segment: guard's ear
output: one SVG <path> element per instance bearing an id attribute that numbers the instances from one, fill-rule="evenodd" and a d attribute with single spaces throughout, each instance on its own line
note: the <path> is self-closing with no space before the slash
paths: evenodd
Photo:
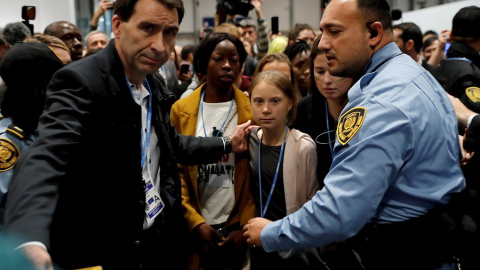
<path id="1" fill-rule="evenodd" d="M 370 33 L 369 43 L 370 47 L 374 48 L 376 46 L 379 44 L 383 36 L 383 27 L 381 23 L 377 21 L 367 25 L 368 28 Z"/>

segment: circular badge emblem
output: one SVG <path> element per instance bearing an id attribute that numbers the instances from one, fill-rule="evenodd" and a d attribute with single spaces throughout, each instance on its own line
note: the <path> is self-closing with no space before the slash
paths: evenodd
<path id="1" fill-rule="evenodd" d="M 10 140 L 6 138 L 0 138 L 0 171 L 6 171 L 12 169 L 15 164 L 18 160 L 20 156 L 20 152 L 17 146 Z"/>
<path id="2" fill-rule="evenodd" d="M 341 116 L 337 128 L 337 139 L 342 145 L 346 145 L 355 135 L 362 125 L 366 115 L 366 108 L 362 107 L 357 107 L 352 109 L 351 109 L 345 113 Z"/>
<path id="3" fill-rule="evenodd" d="M 470 100 L 471 100 L 476 103 L 480 102 L 480 88 L 476 87 L 470 87 L 466 89 L 466 93 Z"/>

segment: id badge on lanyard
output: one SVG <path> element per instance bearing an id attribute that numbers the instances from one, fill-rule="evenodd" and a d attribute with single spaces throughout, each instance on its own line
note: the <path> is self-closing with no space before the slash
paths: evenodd
<path id="1" fill-rule="evenodd" d="M 159 193 L 155 187 L 153 180 L 151 176 L 149 165 L 146 165 L 147 154 L 149 150 L 149 146 L 151 130 L 152 103 L 152 95 L 150 87 L 146 78 L 144 81 L 144 85 L 149 93 L 149 99 L 148 104 L 146 125 L 145 134 L 145 141 L 142 148 L 141 168 L 142 168 L 143 179 L 145 186 L 144 190 L 145 194 L 146 204 L 145 209 L 146 217 L 148 221 L 152 221 L 160 214 L 164 207 L 164 203 Z"/>
<path id="2" fill-rule="evenodd" d="M 146 200 L 146 206 L 145 208 L 146 216 L 148 220 L 152 220 L 156 218 L 161 212 L 163 210 L 164 206 L 163 200 L 161 198 L 152 181 L 144 179 L 145 183 L 145 189 L 144 189 Z"/>

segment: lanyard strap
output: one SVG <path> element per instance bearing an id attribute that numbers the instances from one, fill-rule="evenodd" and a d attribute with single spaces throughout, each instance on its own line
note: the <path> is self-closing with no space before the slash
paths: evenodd
<path id="1" fill-rule="evenodd" d="M 333 161 L 333 150 L 331 142 L 330 128 L 329 125 L 329 119 L 328 104 L 326 100 L 325 101 L 325 106 L 326 124 L 327 128 L 328 142 L 330 149 L 330 151 L 332 159 Z"/>
<path id="2" fill-rule="evenodd" d="M 152 96 L 151 89 L 148 82 L 146 78 L 145 78 L 143 82 L 143 84 L 147 90 L 149 94 L 149 98 L 147 112 L 146 126 L 145 137 L 145 141 L 143 145 L 142 150 L 141 167 L 143 168 L 144 165 L 147 157 L 147 152 L 148 152 L 150 137 L 151 131 L 151 127 L 152 105 Z M 131 93 L 132 92 L 131 85 L 132 85 L 128 80 L 128 79 L 125 74 L 127 85 L 130 89 Z M 132 99 L 133 97 L 133 92 L 132 94 Z M 140 107 L 141 105 L 141 100 L 140 102 Z"/>
<path id="3" fill-rule="evenodd" d="M 152 108 L 152 95 L 150 87 L 148 81 L 145 79 L 143 83 L 149 93 L 149 97 L 147 114 L 147 118 L 145 136 L 145 141 L 144 146 L 142 149 L 142 154 L 141 165 L 143 169 L 143 167 L 145 163 L 149 146 L 151 130 L 151 126 Z"/>
<path id="4" fill-rule="evenodd" d="M 259 185 L 260 201 L 260 213 L 262 218 L 264 217 L 267 209 L 271 200 L 273 193 L 278 177 L 279 170 L 283 155 L 285 143 L 288 131 L 288 127 L 286 127 L 286 131 L 285 134 L 281 148 L 280 156 L 279 157 L 273 182 L 264 208 L 263 205 L 262 193 L 261 170 L 261 148 L 263 136 L 263 133 L 261 137 L 259 145 L 258 166 Z"/>
<path id="5" fill-rule="evenodd" d="M 203 113 L 203 103 L 205 92 L 206 91 L 202 91 L 200 104 L 200 108 L 202 120 L 203 128 L 205 137 L 209 137 L 208 136 L 206 132 L 205 123 Z M 232 110 L 234 100 L 232 97 L 230 107 L 227 115 L 219 131 L 222 131 L 227 120 Z M 217 132 L 217 134 L 211 134 L 215 137 L 217 137 L 220 133 L 221 132 Z"/>

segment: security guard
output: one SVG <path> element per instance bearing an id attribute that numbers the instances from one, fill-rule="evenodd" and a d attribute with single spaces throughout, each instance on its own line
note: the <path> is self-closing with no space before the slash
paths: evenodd
<path id="1" fill-rule="evenodd" d="M 13 123 L 11 118 L 5 118 L 1 115 L 0 126 L 0 207 L 0 231 L 2 230 L 4 205 L 6 201 L 6 195 L 13 170 L 12 169 L 20 157 L 22 152 L 24 151 L 33 140 L 33 134 L 30 138 L 25 138 L 25 134 L 22 129 L 17 126 Z"/>
<path id="2" fill-rule="evenodd" d="M 0 73 L 7 86 L 4 99 L 1 104 L 0 129 L 0 230 L 2 232 L 4 212 L 9 182 L 15 165 L 24 151 L 37 138 L 36 131 L 38 120 L 43 110 L 45 101 L 45 90 L 51 78 L 56 71 L 65 65 L 56 54 L 61 55 L 61 50 L 66 50 L 68 56 L 68 47 L 55 47 L 46 45 L 53 42 L 50 36 L 45 39 L 41 38 L 35 42 L 18 43 L 7 52 L 0 63 Z M 60 40 L 55 40 L 58 44 L 62 44 Z M 38 43 L 44 41 L 46 43 Z"/>
<path id="3" fill-rule="evenodd" d="M 273 222 L 259 218 L 251 219 L 244 229 L 248 244 L 263 247 L 267 252 L 297 248 L 316 247 L 346 239 L 358 255 L 365 269 L 413 270 L 454 269 L 453 257 L 437 211 L 450 201 L 452 195 L 464 189 L 465 181 L 459 166 L 459 144 L 454 110 L 444 90 L 429 73 L 400 51 L 394 42 L 389 5 L 386 0 L 331 0 L 319 24 L 323 33 L 318 47 L 325 50 L 330 74 L 352 78 L 357 81 L 348 92 L 348 102 L 342 112 L 338 124 L 331 168 L 324 180 L 325 186 L 298 211 L 282 219 Z"/>
<path id="4" fill-rule="evenodd" d="M 470 109 L 478 113 L 480 112 L 480 26 L 480 7 L 474 6 L 468 6 L 459 10 L 453 18 L 451 35 L 450 39 L 453 41 L 447 53 L 447 58 L 443 60 L 434 75 L 439 82 L 446 91 L 453 96 L 458 98 Z"/>

